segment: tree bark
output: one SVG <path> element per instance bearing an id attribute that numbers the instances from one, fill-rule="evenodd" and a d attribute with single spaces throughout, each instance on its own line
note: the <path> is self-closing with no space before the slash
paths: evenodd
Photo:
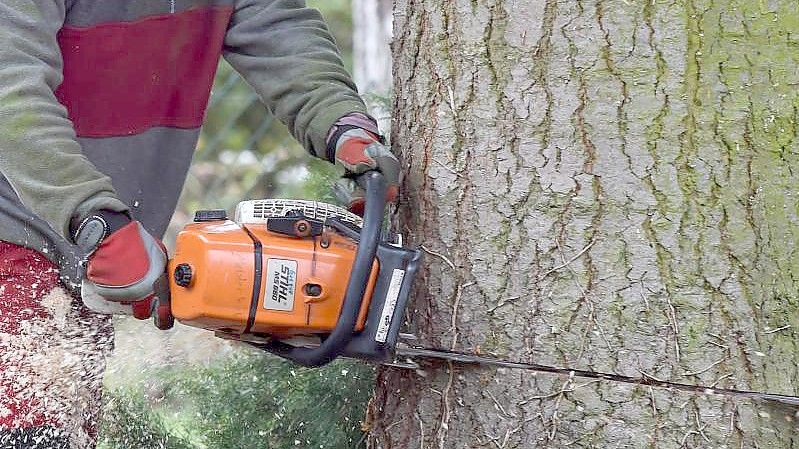
<path id="1" fill-rule="evenodd" d="M 797 118 L 799 107 L 799 11 L 793 1 L 700 0 L 652 1 L 596 0 L 397 0 L 395 5 L 394 146 L 407 166 L 398 226 L 428 253 L 408 315 L 409 327 L 425 345 L 504 358 L 705 385 L 797 394 L 799 318 L 799 220 Z M 698 447 L 765 448 L 799 447 L 793 411 L 763 403 L 527 372 L 430 362 L 422 373 L 383 368 L 367 418 L 372 448 L 529 448 L 533 447 L 660 448 Z"/>

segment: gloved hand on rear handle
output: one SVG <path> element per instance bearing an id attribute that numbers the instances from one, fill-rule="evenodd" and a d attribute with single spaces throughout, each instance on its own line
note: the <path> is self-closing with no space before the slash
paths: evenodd
<path id="1" fill-rule="evenodd" d="M 98 211 L 87 218 L 79 225 L 74 235 L 74 241 L 87 255 L 85 278 L 82 284 L 81 293 L 84 304 L 92 310 L 99 313 L 132 315 L 138 319 L 143 320 L 153 317 L 158 328 L 167 329 L 173 325 L 169 301 L 169 287 L 166 275 L 167 253 L 162 243 L 150 235 L 138 221 L 133 221 L 124 214 L 107 211 Z"/>
<path id="2" fill-rule="evenodd" d="M 346 171 L 345 178 L 334 187 L 338 196 L 347 202 L 352 212 L 363 215 L 365 191 L 351 179 L 370 170 L 379 170 L 385 177 L 388 184 L 386 199 L 388 203 L 397 200 L 400 171 L 400 164 L 389 148 L 383 144 L 383 139 L 379 134 L 376 123 L 366 115 L 358 113 L 353 113 L 339 119 L 331 130 L 328 139 L 327 159 L 343 165 Z"/>

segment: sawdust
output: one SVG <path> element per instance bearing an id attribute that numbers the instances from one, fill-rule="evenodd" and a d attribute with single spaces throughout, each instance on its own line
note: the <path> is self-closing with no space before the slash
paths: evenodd
<path id="1" fill-rule="evenodd" d="M 38 316 L 20 321 L 14 333 L 0 333 L 0 387 L 7 386 L 13 391 L 12 397 L 0 397 L 0 418 L 12 416 L 12 410 L 16 409 L 11 427 L 27 427 L 38 418 L 34 415 L 43 414 L 49 426 L 63 430 L 72 449 L 92 447 L 97 427 L 105 359 L 113 347 L 113 332 L 108 318 L 88 313 L 61 288 L 57 287 L 38 300 L 49 316 L 44 318 Z"/>

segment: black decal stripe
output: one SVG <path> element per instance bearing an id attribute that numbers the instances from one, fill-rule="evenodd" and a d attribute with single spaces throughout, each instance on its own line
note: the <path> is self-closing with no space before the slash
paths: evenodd
<path id="1" fill-rule="evenodd" d="M 314 236 L 313 241 L 313 248 L 311 268 L 311 276 L 316 276 L 317 266 L 317 257 L 319 238 Z"/>
<path id="2" fill-rule="evenodd" d="M 254 262 L 253 289 L 251 303 L 247 323 L 243 333 L 245 334 L 250 333 L 255 321 L 261 289 L 263 274 L 263 255 L 262 244 L 258 238 L 245 226 L 243 226 L 244 231 L 247 233 L 253 242 L 254 246 Z"/>
<path id="3" fill-rule="evenodd" d="M 317 257 L 318 245 L 320 237 L 313 237 L 313 255 L 311 263 L 311 276 L 316 277 L 317 271 Z M 315 302 L 309 302 L 306 306 L 306 312 L 305 317 L 306 321 L 305 324 L 310 327 L 311 323 L 310 324 L 311 312 L 311 308 Z M 304 288 L 301 285 L 300 288 Z"/>

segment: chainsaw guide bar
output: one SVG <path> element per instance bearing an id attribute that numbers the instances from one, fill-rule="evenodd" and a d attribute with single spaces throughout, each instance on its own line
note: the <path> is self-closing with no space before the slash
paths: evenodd
<path id="1" fill-rule="evenodd" d="M 396 357 L 394 362 L 384 364 L 392 367 L 417 370 L 422 368 L 416 361 L 422 359 L 430 359 L 461 364 L 524 370 L 528 371 L 549 373 L 566 376 L 610 381 L 628 384 L 684 391 L 697 394 L 714 395 L 774 403 L 774 402 L 799 408 L 799 397 L 794 396 L 751 391 L 694 385 L 657 379 L 644 373 L 639 377 L 592 371 L 557 367 L 527 362 L 510 361 L 454 351 L 414 347 L 401 343 L 396 346 Z"/>

